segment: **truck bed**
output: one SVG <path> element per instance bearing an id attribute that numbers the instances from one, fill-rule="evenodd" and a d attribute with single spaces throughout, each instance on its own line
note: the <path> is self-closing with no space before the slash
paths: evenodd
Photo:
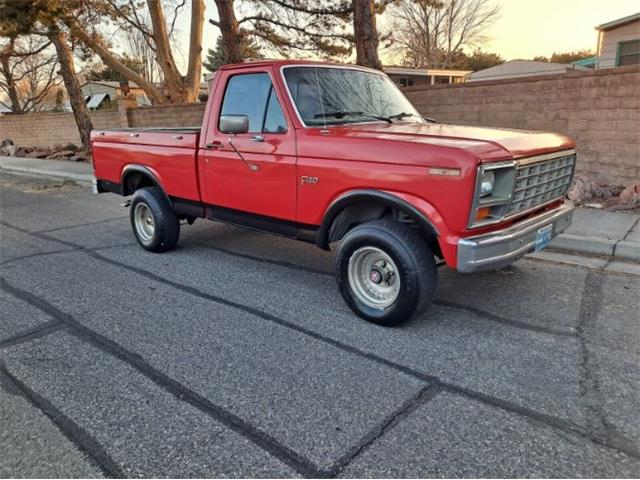
<path id="1" fill-rule="evenodd" d="M 200 200 L 196 159 L 200 132 L 199 126 L 190 128 L 132 128 L 124 129 L 94 130 L 91 135 L 94 167 L 96 179 L 121 184 L 123 172 L 128 165 L 141 165 L 150 170 L 168 195 L 196 201 Z"/>

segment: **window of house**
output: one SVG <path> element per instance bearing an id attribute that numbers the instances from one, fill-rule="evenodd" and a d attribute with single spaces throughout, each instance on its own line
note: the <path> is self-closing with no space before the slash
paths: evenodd
<path id="1" fill-rule="evenodd" d="M 633 40 L 631 41 L 620 42 L 618 45 L 617 66 L 636 65 L 640 64 L 640 40 Z"/>
<path id="2" fill-rule="evenodd" d="M 227 84 L 222 106 L 221 115 L 247 115 L 249 119 L 249 132 L 263 132 L 280 133 L 287 130 L 286 121 L 268 73 L 256 73 L 236 75 L 230 78 Z"/>

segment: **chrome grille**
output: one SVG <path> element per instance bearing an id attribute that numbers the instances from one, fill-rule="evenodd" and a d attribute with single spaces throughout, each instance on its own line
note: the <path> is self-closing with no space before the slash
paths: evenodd
<path id="1" fill-rule="evenodd" d="M 507 215 L 514 214 L 548 202 L 565 195 L 568 189 L 572 179 L 576 157 L 574 152 L 573 154 L 520 166 L 517 170 L 513 195 L 507 211 Z"/>

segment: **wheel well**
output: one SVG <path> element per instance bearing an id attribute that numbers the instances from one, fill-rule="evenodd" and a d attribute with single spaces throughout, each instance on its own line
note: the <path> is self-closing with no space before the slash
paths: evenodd
<path id="1" fill-rule="evenodd" d="M 149 187 L 158 186 L 157 182 L 148 174 L 144 172 L 138 171 L 130 171 L 132 172 L 127 172 L 123 178 L 122 185 L 122 195 L 127 196 L 132 195 L 135 191 L 141 188 Z"/>
<path id="2" fill-rule="evenodd" d="M 429 222 L 412 212 L 398 206 L 392 205 L 378 201 L 359 201 L 348 205 L 339 212 L 328 229 L 327 244 L 341 240 L 348 231 L 359 224 L 369 221 L 383 218 L 402 223 L 419 232 L 426 240 L 434 253 L 440 257 L 442 256 L 437 238 L 437 234 L 434 228 Z"/>

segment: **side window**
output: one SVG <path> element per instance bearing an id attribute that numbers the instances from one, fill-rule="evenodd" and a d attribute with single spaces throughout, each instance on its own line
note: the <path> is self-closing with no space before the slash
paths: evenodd
<path id="1" fill-rule="evenodd" d="M 269 99 L 266 111 L 263 132 L 268 133 L 283 133 L 287 131 L 287 123 L 276 93 L 272 87 L 270 90 Z"/>
<path id="2" fill-rule="evenodd" d="M 279 104 L 268 73 L 253 73 L 232 76 L 227 83 L 221 111 L 221 115 L 247 115 L 249 119 L 249 132 L 286 132 L 287 127 L 283 112 Z"/>

